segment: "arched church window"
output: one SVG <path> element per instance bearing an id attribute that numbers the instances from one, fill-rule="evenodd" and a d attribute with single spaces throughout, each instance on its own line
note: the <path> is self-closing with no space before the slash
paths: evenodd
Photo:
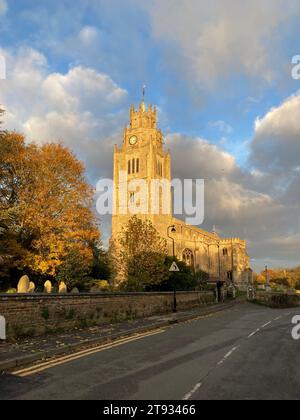
<path id="1" fill-rule="evenodd" d="M 159 176 L 162 176 L 163 174 L 163 167 L 161 162 L 159 161 L 157 161 L 156 164 L 156 171 Z"/>
<path id="2" fill-rule="evenodd" d="M 223 250 L 223 256 L 228 256 L 228 250 L 229 249 L 225 248 Z"/>
<path id="3" fill-rule="evenodd" d="M 186 264 L 188 266 L 192 268 L 194 268 L 194 256 L 193 251 L 189 249 L 185 249 L 183 253 L 183 260 Z"/>
<path id="4" fill-rule="evenodd" d="M 132 162 L 132 174 L 136 173 L 135 172 L 135 159 L 133 159 Z"/>
<path id="5" fill-rule="evenodd" d="M 136 160 L 136 173 L 139 173 L 140 167 L 140 162 L 139 158 L 137 159 Z"/>
<path id="6" fill-rule="evenodd" d="M 131 172 L 131 162 L 129 159 L 128 164 L 128 173 L 130 176 Z"/>

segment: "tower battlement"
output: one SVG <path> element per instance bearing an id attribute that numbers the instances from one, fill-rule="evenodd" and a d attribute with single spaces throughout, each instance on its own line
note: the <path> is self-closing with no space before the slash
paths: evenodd
<path id="1" fill-rule="evenodd" d="M 147 110 L 147 108 L 144 101 L 142 101 L 139 107 L 136 111 L 134 105 L 131 106 L 130 113 L 130 128 L 133 129 L 143 128 L 148 129 L 156 129 L 157 127 L 157 110 L 155 106 L 153 109 L 152 105 L 149 105 Z"/>
<path id="2" fill-rule="evenodd" d="M 246 246 L 246 241 L 239 238 L 228 238 L 224 239 L 221 239 L 221 243 L 222 245 L 233 244 L 238 244 L 244 246 Z"/>

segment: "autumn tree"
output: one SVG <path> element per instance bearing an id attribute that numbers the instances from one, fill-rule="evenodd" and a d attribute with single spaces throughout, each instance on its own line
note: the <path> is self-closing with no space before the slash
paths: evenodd
<path id="1" fill-rule="evenodd" d="M 265 284 L 267 276 L 271 286 L 275 288 L 279 287 L 295 289 L 300 286 L 300 267 L 295 267 L 297 268 L 287 269 L 282 268 L 276 269 L 268 269 L 268 271 L 264 270 L 258 275 L 256 280 L 258 284 Z"/>
<path id="2" fill-rule="evenodd" d="M 0 240 L 2 245 L 6 250 L 6 261 L 10 261 L 10 265 L 26 271 L 45 276 L 56 277 L 60 266 L 67 261 L 70 256 L 76 253 L 81 256 L 80 261 L 85 271 L 89 269 L 93 260 L 93 244 L 98 241 L 100 235 L 95 216 L 92 210 L 93 196 L 93 190 L 84 179 L 84 167 L 68 149 L 59 144 L 48 144 L 41 146 L 34 144 L 26 144 L 23 136 L 15 133 L 4 133 L 1 137 L 0 148 L 1 152 L 0 173 L 0 225 L 6 229 L 7 234 Z"/>
<path id="3" fill-rule="evenodd" d="M 143 221 L 135 216 L 129 220 L 126 226 L 124 226 L 118 237 L 111 246 L 111 251 L 112 267 L 114 271 L 116 282 L 118 286 L 128 291 L 139 291 L 143 290 L 148 286 L 161 284 L 167 278 L 169 274 L 165 264 L 165 260 L 167 255 L 167 246 L 166 241 L 162 239 L 150 221 Z"/>
<path id="4" fill-rule="evenodd" d="M 9 274 L 9 269 L 13 264 L 13 258 L 18 259 L 22 256 L 22 248 L 17 239 L 18 234 L 17 223 L 17 204 L 18 200 L 17 196 L 20 188 L 20 179 L 18 175 L 22 170 L 22 166 L 21 161 L 23 160 L 25 147 L 23 138 L 15 134 L 11 135 L 0 131 L 0 150 L 1 154 L 0 167 L 0 251 L 1 255 L 0 266 L 0 277 L 7 277 Z"/>
<path id="5" fill-rule="evenodd" d="M 3 110 L 0 106 L 0 125 L 2 125 L 3 121 L 2 122 L 2 118 L 5 112 L 4 109 Z M 0 130 L 0 134 L 3 133 L 3 130 Z"/>

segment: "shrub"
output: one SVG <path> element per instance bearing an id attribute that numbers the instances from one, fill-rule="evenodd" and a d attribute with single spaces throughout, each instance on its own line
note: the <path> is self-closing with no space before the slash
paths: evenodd
<path id="1" fill-rule="evenodd" d="M 275 294 L 277 295 L 272 295 L 270 301 L 271 306 L 277 308 L 285 308 L 292 307 L 296 305 L 298 301 L 298 297 L 296 295 L 282 294 Z"/>
<path id="2" fill-rule="evenodd" d="M 110 290 L 110 285 L 108 281 L 106 280 L 97 280 L 92 282 L 92 286 L 90 290 L 92 292 L 106 292 Z"/>
<path id="3" fill-rule="evenodd" d="M 14 288 L 10 288 L 12 289 L 8 289 L 6 292 L 6 294 L 16 294 L 17 292 L 18 291 Z"/>

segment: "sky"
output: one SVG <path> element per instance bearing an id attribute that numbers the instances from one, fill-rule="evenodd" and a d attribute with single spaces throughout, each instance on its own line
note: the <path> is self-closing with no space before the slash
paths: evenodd
<path id="1" fill-rule="evenodd" d="M 69 146 L 86 165 L 88 179 L 94 184 L 103 177 L 112 178 L 113 144 L 121 144 L 123 126 L 128 124 L 130 104 L 140 102 L 142 85 L 147 84 L 146 101 L 158 105 L 160 126 L 166 137 L 166 143 L 172 155 L 174 178 L 205 178 L 205 220 L 203 228 L 211 230 L 215 224 L 219 235 L 246 238 L 252 265 L 256 271 L 262 270 L 266 264 L 270 267 L 290 267 L 299 265 L 300 223 L 300 81 L 292 78 L 292 58 L 300 53 L 300 0 L 210 0 L 50 0 L 0 0 L 0 55 L 6 59 L 7 79 L 0 81 L 0 103 L 6 110 L 4 127 L 24 133 L 27 140 L 42 143 L 58 140 Z M 102 222 L 103 238 L 105 242 L 110 234 L 110 223 L 107 217 Z"/>

